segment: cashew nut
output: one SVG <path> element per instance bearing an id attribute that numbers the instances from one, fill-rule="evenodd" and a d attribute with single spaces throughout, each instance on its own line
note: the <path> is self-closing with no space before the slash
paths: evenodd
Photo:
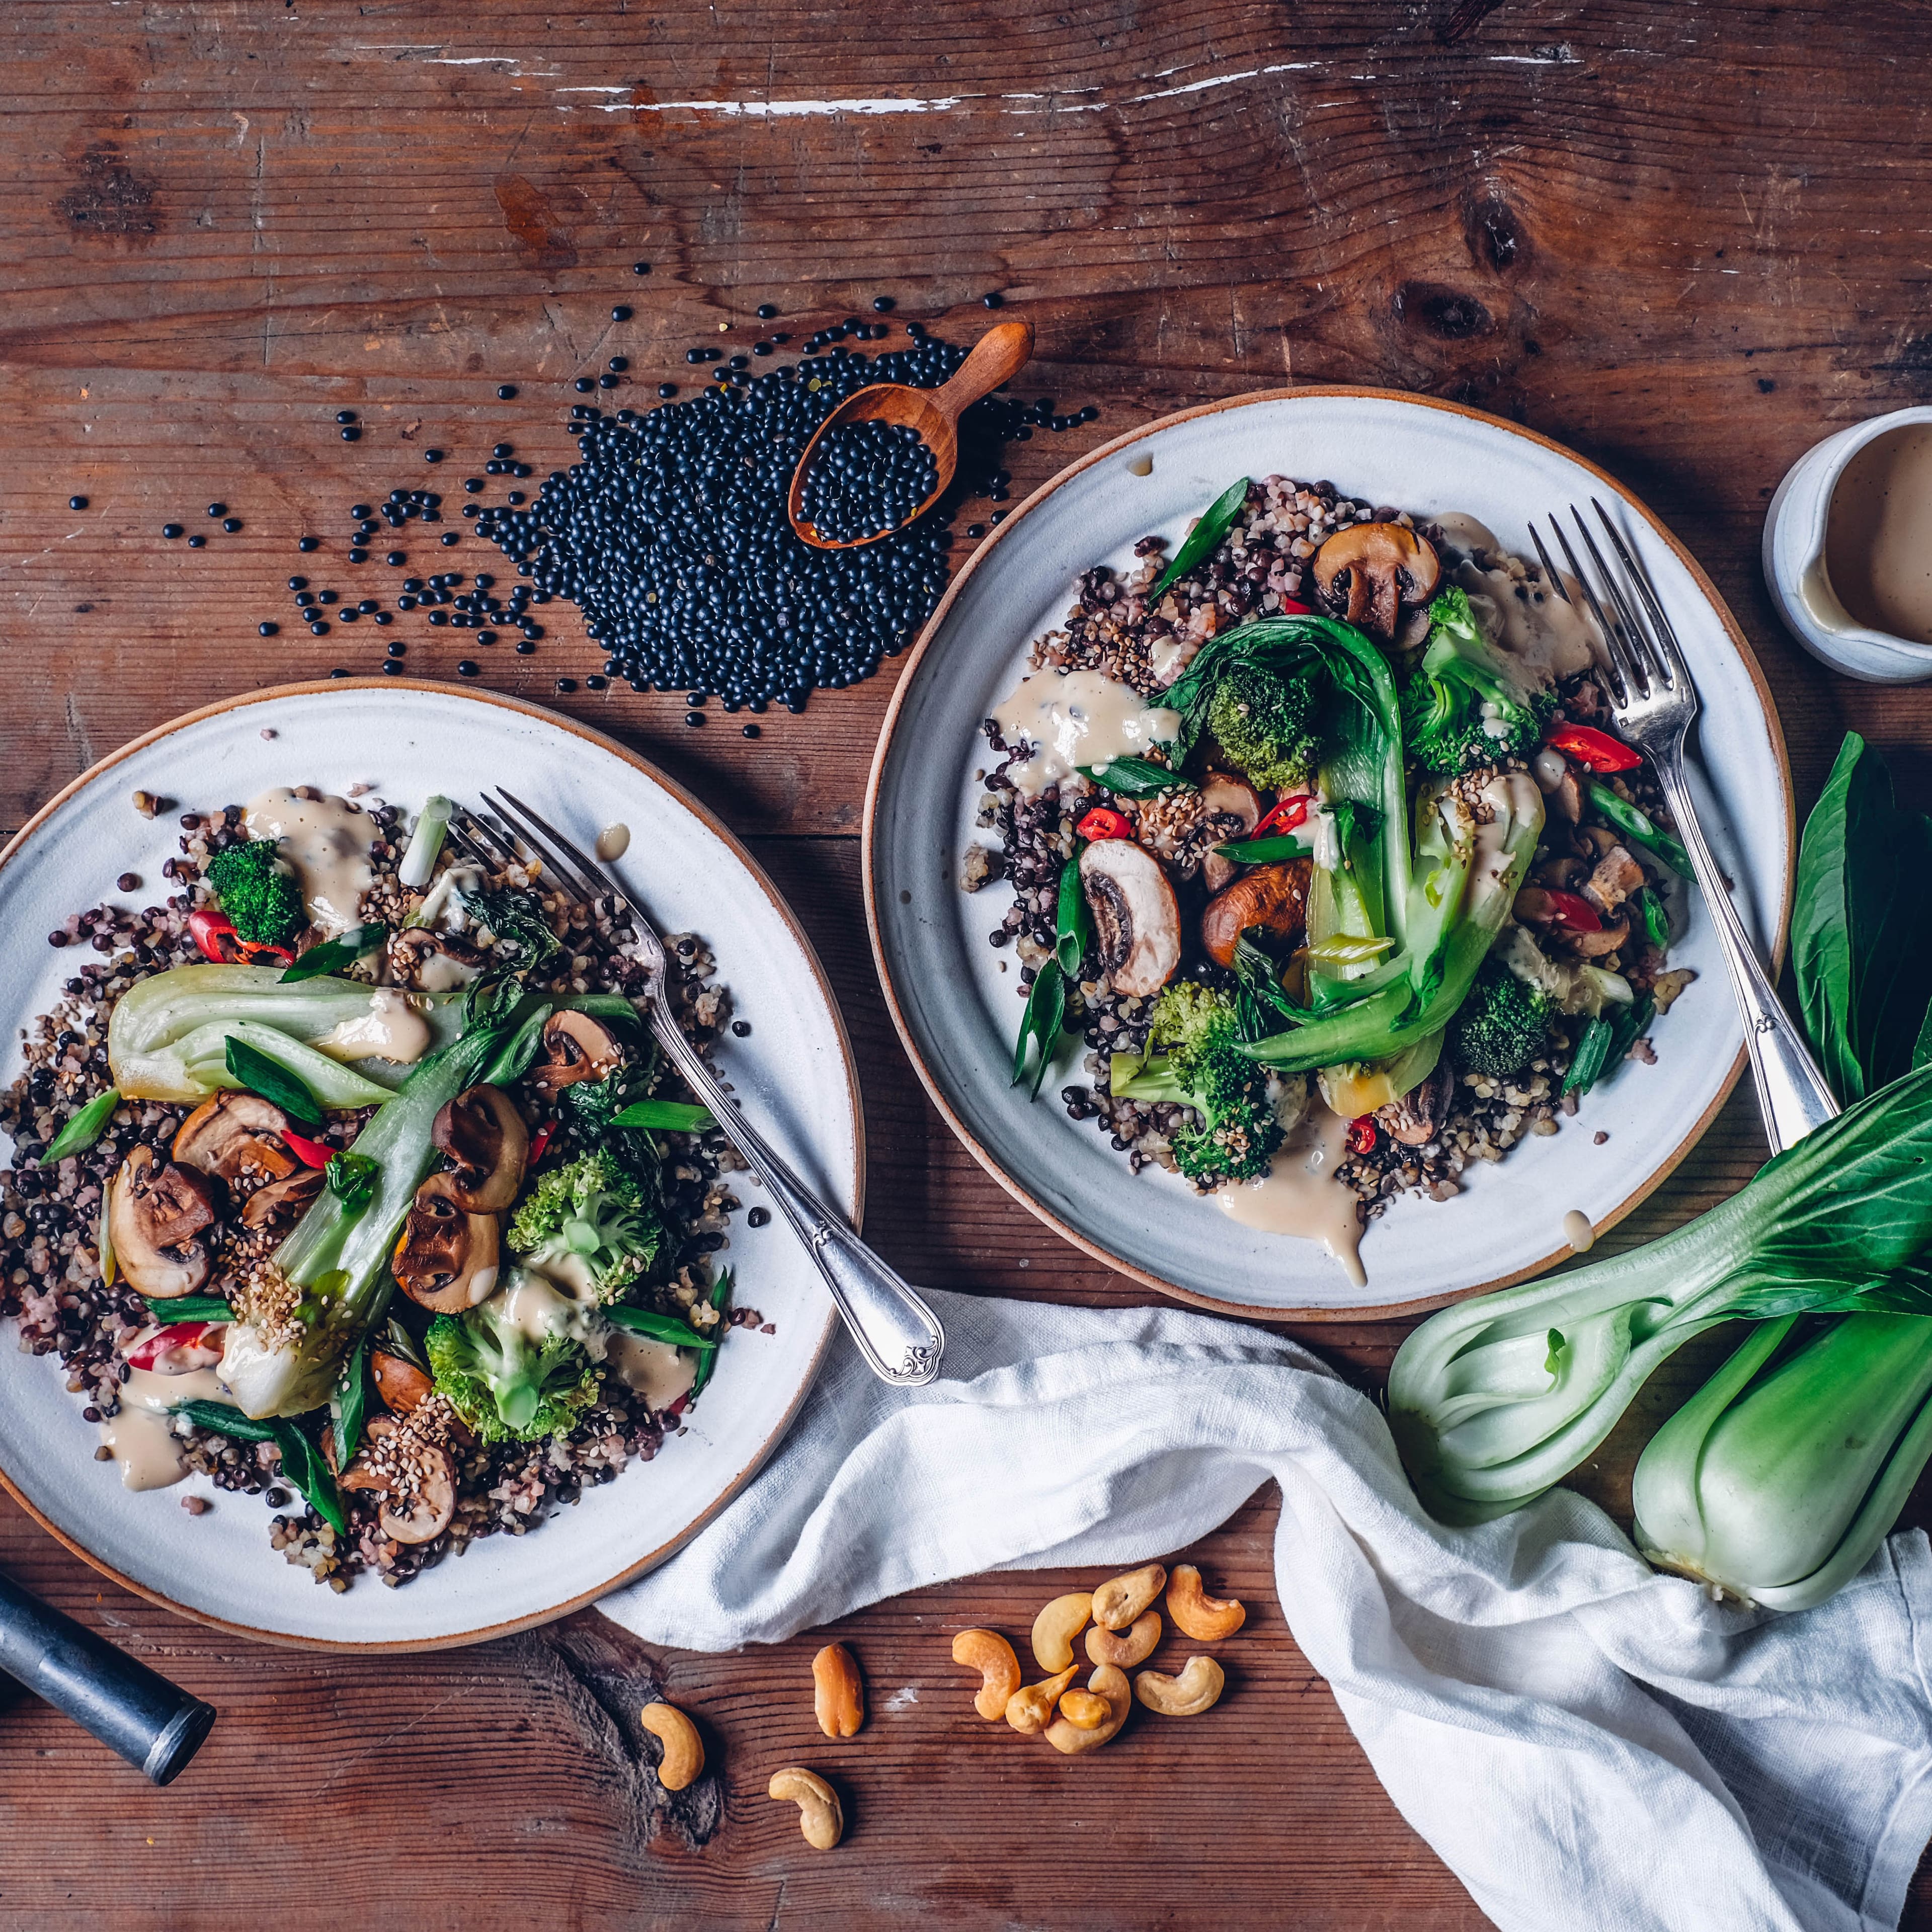
<path id="1" fill-rule="evenodd" d="M 828 1738 L 842 1738 L 854 1736 L 862 1726 L 865 1716 L 863 1690 L 856 1661 L 844 1645 L 836 1643 L 824 1647 L 814 1658 L 814 1712 L 819 1726 Z"/>
<path id="2" fill-rule="evenodd" d="M 1246 1609 L 1238 1600 L 1221 1600 L 1204 1594 L 1199 1569 L 1189 1564 L 1175 1568 L 1167 1590 L 1167 1606 L 1174 1624 L 1186 1635 L 1198 1642 L 1212 1642 L 1223 1640 L 1238 1630 L 1245 1622 Z"/>
<path id="3" fill-rule="evenodd" d="M 1163 1628 L 1160 1612 L 1150 1609 L 1143 1612 L 1126 1631 L 1118 1633 L 1096 1623 L 1086 1632 L 1085 1648 L 1089 1660 L 1096 1665 L 1109 1664 L 1125 1669 L 1138 1665 L 1150 1655 L 1160 1641 Z"/>
<path id="4" fill-rule="evenodd" d="M 983 1682 L 974 1700 L 976 1710 L 984 1718 L 995 1721 L 1005 1714 L 1008 1702 L 1021 1683 L 1022 1672 L 1011 1644 L 998 1632 L 978 1628 L 963 1630 L 955 1635 L 952 1653 L 955 1663 L 981 1672 Z"/>
<path id="5" fill-rule="evenodd" d="M 1172 1676 L 1155 1672 L 1143 1672 L 1135 1681 L 1135 1690 L 1140 1702 L 1161 1714 L 1182 1717 L 1199 1714 L 1216 1702 L 1225 1685 L 1225 1675 L 1220 1664 L 1210 1657 L 1197 1654 L 1187 1659 L 1180 1674 Z"/>
<path id="6" fill-rule="evenodd" d="M 644 1707 L 639 1719 L 642 1726 L 659 1738 L 663 1749 L 656 1770 L 658 1782 L 666 1791 L 677 1792 L 689 1786 L 703 1772 L 706 1759 L 701 1737 L 688 1716 L 675 1706 L 663 1702 L 654 1702 Z"/>
<path id="7" fill-rule="evenodd" d="M 1092 1596 L 1091 1612 L 1094 1622 L 1114 1630 L 1124 1630 L 1132 1625 L 1160 1594 L 1167 1580 L 1167 1571 L 1160 1562 L 1154 1562 L 1102 1584 Z"/>
<path id="8" fill-rule="evenodd" d="M 1073 1660 L 1072 1640 L 1088 1622 L 1094 1600 L 1088 1592 L 1072 1592 L 1055 1598 L 1045 1606 L 1036 1618 L 1031 1634 L 1031 1647 L 1040 1667 L 1051 1672 L 1065 1670 Z"/>
<path id="9" fill-rule="evenodd" d="M 1112 1708 L 1105 1697 L 1094 1692 L 1072 1688 L 1064 1693 L 1058 1706 L 1060 1715 L 1080 1730 L 1090 1730 L 1097 1727 L 1112 1715 Z"/>
<path id="10" fill-rule="evenodd" d="M 1109 1712 L 1104 1721 L 1090 1728 L 1083 1727 L 1066 1716 L 1057 1719 L 1046 1731 L 1046 1741 L 1064 1754 L 1078 1754 L 1106 1743 L 1120 1731 L 1131 1711 L 1133 1700 L 1129 1683 L 1124 1673 L 1113 1666 L 1102 1665 L 1096 1669 L 1088 1679 L 1088 1690 L 1106 1700 Z"/>
<path id="11" fill-rule="evenodd" d="M 840 1841 L 843 1830 L 842 1809 L 837 1793 L 826 1781 L 807 1768 L 794 1766 L 783 1768 L 772 1774 L 768 1786 L 768 1796 L 774 1801 L 795 1801 L 800 1809 L 801 1831 L 806 1841 L 817 1850 L 830 1850 Z"/>
<path id="12" fill-rule="evenodd" d="M 1071 1664 L 1054 1676 L 1015 1692 L 1007 1702 L 1004 1714 L 1010 1725 L 1023 1735 L 1036 1735 L 1046 1727 L 1060 1693 L 1066 1689 L 1076 1672 Z"/>

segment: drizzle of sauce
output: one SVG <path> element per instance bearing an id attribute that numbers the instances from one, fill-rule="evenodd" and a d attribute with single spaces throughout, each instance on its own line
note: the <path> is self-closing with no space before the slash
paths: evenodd
<path id="1" fill-rule="evenodd" d="M 680 1350 L 675 1345 L 615 1330 L 608 1337 L 605 1360 L 625 1387 L 642 1395 L 651 1409 L 661 1412 L 689 1390 L 696 1376 L 696 1354 Z"/>
<path id="2" fill-rule="evenodd" d="M 189 1400 L 228 1401 L 231 1394 L 212 1367 L 172 1375 L 136 1368 L 119 1390 L 119 1413 L 99 1424 L 100 1440 L 118 1466 L 125 1488 L 140 1491 L 169 1486 L 187 1474 L 184 1444 L 174 1432 L 169 1409 Z"/>
<path id="3" fill-rule="evenodd" d="M 432 1039 L 430 1027 L 406 992 L 395 988 L 381 987 L 371 990 L 370 1011 L 358 1018 L 342 1021 L 313 1043 L 319 1051 L 340 1060 L 378 1058 L 399 1064 L 412 1064 L 422 1058 Z"/>
<path id="4" fill-rule="evenodd" d="M 1341 1264 L 1352 1282 L 1359 1288 L 1368 1281 L 1359 1253 L 1363 1229 L 1358 1196 L 1338 1178 L 1348 1124 L 1324 1106 L 1316 1106 L 1290 1132 L 1273 1159 L 1270 1173 L 1258 1180 L 1225 1185 L 1213 1197 L 1232 1219 L 1247 1228 L 1319 1242 Z"/>
<path id="5" fill-rule="evenodd" d="M 602 1359 L 603 1327 L 596 1319 L 597 1298 L 584 1258 L 572 1256 L 559 1261 L 546 1261 L 542 1271 L 526 1264 L 512 1268 L 504 1293 L 501 1319 L 538 1343 L 554 1334 L 565 1334 L 585 1346 L 595 1358 Z"/>
<path id="6" fill-rule="evenodd" d="M 632 832 L 627 824 L 618 821 L 604 827 L 598 832 L 595 845 L 596 856 L 601 861 L 613 862 L 623 856 L 631 844 Z"/>
<path id="7" fill-rule="evenodd" d="M 359 922 L 359 901 L 374 878 L 368 855 L 380 833 L 374 819 L 340 796 L 303 796 L 290 788 L 278 786 L 261 793 L 245 808 L 244 824 L 251 838 L 274 840 L 299 879 L 310 918 L 326 937 L 334 937 Z"/>
<path id="8" fill-rule="evenodd" d="M 1126 465 L 1129 473 L 1137 477 L 1144 477 L 1151 474 L 1154 469 L 1154 459 L 1150 454 L 1143 453 L 1131 459 Z"/>
<path id="9" fill-rule="evenodd" d="M 1080 670 L 1064 675 L 1048 668 L 1028 676 L 995 709 L 993 716 L 1004 741 L 1011 746 L 1030 740 L 1037 748 L 1032 759 L 1008 767 L 1008 775 L 1022 795 L 1031 796 L 1073 775 L 1077 767 L 1102 766 L 1115 757 L 1143 754 L 1151 745 L 1178 738 L 1181 722 L 1178 712 L 1148 706 L 1137 692 L 1093 670 Z"/>
<path id="10" fill-rule="evenodd" d="M 1580 1256 L 1589 1251 L 1596 1240 L 1595 1232 L 1588 1216 L 1580 1210 L 1571 1209 L 1563 1216 L 1562 1224 L 1562 1236 L 1574 1252 Z"/>
<path id="11" fill-rule="evenodd" d="M 1500 566 L 1485 569 L 1470 556 L 1453 568 L 1453 581 L 1493 609 L 1497 624 L 1492 637 L 1497 646 L 1516 658 L 1538 685 L 1573 676 L 1604 660 L 1600 631 L 1574 578 L 1559 572 L 1559 578 L 1572 600 L 1567 602 L 1540 580 L 1526 583 Z M 1492 532 L 1472 516 L 1448 512 L 1435 518 L 1449 543 L 1466 553 L 1480 550 L 1498 558 L 1508 554 Z"/>
<path id="12" fill-rule="evenodd" d="M 1835 598 L 1858 625 L 1915 642 L 1932 645 L 1932 424 L 1905 424 L 1875 437 L 1853 454 L 1834 484 L 1828 513 L 1824 568 Z"/>

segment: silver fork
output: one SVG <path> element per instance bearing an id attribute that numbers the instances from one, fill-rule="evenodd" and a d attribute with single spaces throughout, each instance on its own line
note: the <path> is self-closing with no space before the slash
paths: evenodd
<path id="1" fill-rule="evenodd" d="M 686 1036 L 670 1007 L 666 956 L 661 938 L 640 906 L 572 842 L 514 796 L 502 790 L 484 800 L 544 867 L 547 880 L 586 904 L 607 896 L 627 912 L 639 936 L 640 951 L 650 972 L 650 1024 L 657 1041 L 741 1154 L 809 1253 L 866 1362 L 882 1381 L 906 1388 L 926 1384 L 937 1376 L 946 1340 L 941 1324 L 922 1299 L 808 1187 L 751 1125 Z M 452 819 L 452 839 L 488 863 L 524 861 L 510 838 L 477 814 L 460 810 Z"/>
<path id="2" fill-rule="evenodd" d="M 1556 514 L 1550 525 L 1606 640 L 1612 675 L 1604 681 L 1622 736 L 1650 760 L 1689 854 L 1705 904 L 1711 909 L 1745 1022 L 1745 1041 L 1773 1153 L 1782 1151 L 1840 1111 L 1760 960 L 1702 832 L 1684 772 L 1686 732 L 1700 708 L 1694 686 L 1671 625 L 1646 572 L 1599 500 L 1592 506 L 1618 562 L 1614 571 L 1606 564 L 1588 524 L 1573 504 L 1570 512 L 1592 568 L 1586 570 Z M 1532 535 L 1548 578 L 1566 602 L 1574 602 L 1532 523 Z"/>

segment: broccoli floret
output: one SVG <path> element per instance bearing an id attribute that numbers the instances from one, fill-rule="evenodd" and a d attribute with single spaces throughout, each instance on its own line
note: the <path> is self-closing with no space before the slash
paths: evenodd
<path id="1" fill-rule="evenodd" d="M 1314 729 L 1317 693 L 1312 680 L 1288 681 L 1252 660 L 1237 658 L 1230 662 L 1213 687 L 1206 713 L 1206 725 L 1234 769 L 1260 788 L 1282 791 L 1304 790 L 1319 760 L 1319 743 Z"/>
<path id="2" fill-rule="evenodd" d="M 1501 1078 L 1515 1075 L 1550 1049 L 1550 1023 L 1556 1010 L 1550 1000 L 1498 960 L 1486 961 L 1466 999 L 1451 1022 L 1448 1041 L 1452 1056 L 1465 1070 Z"/>
<path id="3" fill-rule="evenodd" d="M 512 1219 L 507 1240 L 512 1251 L 542 1265 L 576 1256 L 585 1262 L 600 1300 L 618 1299 L 653 1266 L 666 1245 L 666 1232 L 656 1204 L 641 1183 L 604 1150 L 585 1154 L 544 1174 Z"/>
<path id="4" fill-rule="evenodd" d="M 215 854 L 208 862 L 207 878 L 238 936 L 244 941 L 269 945 L 283 945 L 309 923 L 298 880 L 279 863 L 276 842 L 258 839 L 231 845 Z"/>
<path id="5" fill-rule="evenodd" d="M 1553 688 L 1526 690 L 1514 668 L 1484 638 L 1464 591 L 1454 588 L 1440 592 L 1430 607 L 1432 626 L 1426 649 L 1401 695 L 1402 730 L 1409 758 L 1426 770 L 1449 776 L 1495 764 L 1504 758 L 1532 757 L 1558 703 Z"/>
<path id="6" fill-rule="evenodd" d="M 504 1319 L 508 1286 L 460 1316 L 439 1316 L 430 1322 L 424 1348 L 436 1388 L 448 1398 L 465 1424 L 485 1445 L 512 1440 L 534 1441 L 568 1432 L 598 1399 L 601 1378 L 584 1348 L 559 1328 L 536 1339 Z"/>
<path id="7" fill-rule="evenodd" d="M 1180 981 L 1164 988 L 1156 1001 L 1149 1036 L 1150 1054 L 1132 1078 L 1112 1089 L 1120 1098 L 1189 1106 L 1201 1117 L 1198 1126 L 1184 1129 L 1172 1138 L 1176 1166 L 1196 1181 L 1250 1178 L 1265 1172 L 1283 1133 L 1269 1098 L 1267 1070 L 1239 1051 L 1240 1028 L 1233 998 L 1195 981 Z"/>

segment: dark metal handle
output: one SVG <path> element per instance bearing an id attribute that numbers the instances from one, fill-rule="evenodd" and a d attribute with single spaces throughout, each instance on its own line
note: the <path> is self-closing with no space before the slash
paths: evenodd
<path id="1" fill-rule="evenodd" d="M 217 1711 L 84 1627 L 0 1576 L 0 1667 L 138 1768 L 158 1786 L 168 1784 L 195 1755 L 215 1720 Z"/>

